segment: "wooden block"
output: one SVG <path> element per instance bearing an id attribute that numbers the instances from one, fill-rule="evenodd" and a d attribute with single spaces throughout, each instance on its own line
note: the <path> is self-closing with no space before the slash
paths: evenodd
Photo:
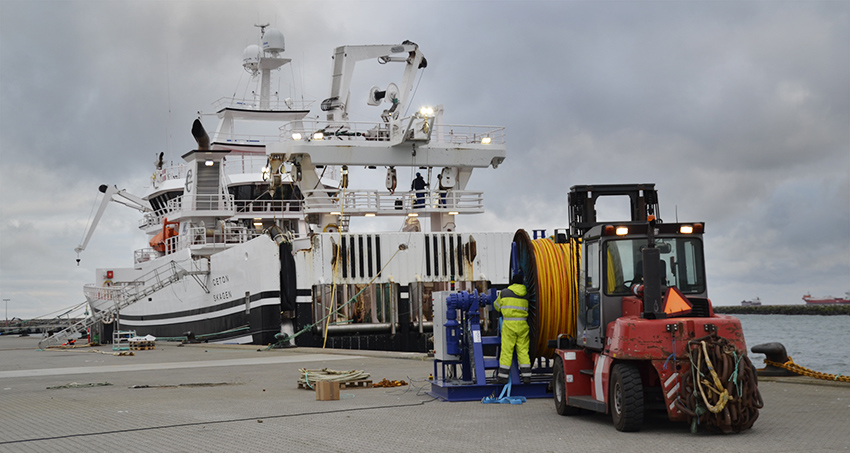
<path id="1" fill-rule="evenodd" d="M 314 386 L 316 389 L 316 400 L 320 401 L 339 400 L 339 383 L 330 381 L 318 381 Z"/>

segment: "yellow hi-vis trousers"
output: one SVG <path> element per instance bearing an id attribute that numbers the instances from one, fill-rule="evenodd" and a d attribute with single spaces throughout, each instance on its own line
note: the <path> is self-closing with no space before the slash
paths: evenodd
<path id="1" fill-rule="evenodd" d="M 520 373 L 522 377 L 531 377 L 531 363 L 529 355 L 529 348 L 530 344 L 529 335 L 529 327 L 526 321 L 506 321 L 502 322 L 501 343 L 501 350 L 499 362 L 500 366 L 499 374 L 508 377 L 513 357 L 514 348 L 516 348 L 517 361 L 520 367 Z"/>

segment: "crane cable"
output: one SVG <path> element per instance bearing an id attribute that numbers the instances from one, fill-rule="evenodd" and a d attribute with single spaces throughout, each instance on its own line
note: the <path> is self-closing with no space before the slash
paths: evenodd
<path id="1" fill-rule="evenodd" d="M 342 251 L 342 230 L 341 225 L 344 214 L 345 202 L 345 193 L 347 184 L 341 184 L 340 211 L 337 227 L 337 243 L 336 252 L 333 263 L 332 272 L 332 290 L 330 300 L 328 307 L 329 312 L 325 318 L 325 322 L 322 349 L 326 348 L 329 327 L 331 314 L 339 311 L 340 307 L 335 310 L 331 309 L 336 302 L 337 278 L 340 270 L 339 268 L 341 249 Z"/>

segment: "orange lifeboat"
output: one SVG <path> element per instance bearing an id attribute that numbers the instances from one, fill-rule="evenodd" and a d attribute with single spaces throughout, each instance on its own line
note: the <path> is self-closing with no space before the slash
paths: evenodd
<path id="1" fill-rule="evenodd" d="M 166 252 L 167 242 L 169 238 L 176 237 L 178 234 L 179 226 L 179 222 L 170 222 L 164 217 L 162 231 L 152 238 L 149 243 L 152 248 L 158 252 L 162 253 Z M 168 225 L 174 225 L 177 229 L 169 227 Z"/>

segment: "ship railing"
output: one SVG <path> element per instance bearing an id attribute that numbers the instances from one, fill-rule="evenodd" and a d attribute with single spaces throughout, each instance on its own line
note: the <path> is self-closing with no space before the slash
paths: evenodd
<path id="1" fill-rule="evenodd" d="M 139 249 L 134 251 L 134 266 L 145 262 L 150 261 L 159 257 L 159 253 L 152 248 L 147 248 Z"/>
<path id="2" fill-rule="evenodd" d="M 280 139 L 284 141 L 301 140 L 353 140 L 387 142 L 392 140 L 392 132 L 402 133 L 414 117 L 408 117 L 391 123 L 379 122 L 343 122 L 295 121 L 283 125 L 280 129 Z M 501 126 L 455 125 L 445 125 L 437 123 L 431 132 L 431 142 L 459 145 L 470 144 L 505 144 L 505 128 Z M 317 134 L 322 134 L 320 139 Z"/>
<path id="3" fill-rule="evenodd" d="M 234 197 L 229 194 L 197 194 L 194 196 L 195 200 L 195 207 L 185 206 L 184 202 L 185 196 L 178 196 L 168 201 L 166 208 L 163 212 L 163 216 L 172 212 L 181 211 L 185 209 L 203 210 L 232 211 L 234 208 Z"/>
<path id="4" fill-rule="evenodd" d="M 192 262 L 188 270 L 175 262 L 171 261 L 151 270 L 132 281 L 114 286 L 101 287 L 96 284 L 85 284 L 84 289 L 84 295 L 93 308 L 100 310 L 121 309 L 145 296 L 164 286 L 178 280 L 184 276 L 193 273 L 208 273 L 208 269 L 202 268 L 198 262 Z M 115 307 L 103 303 L 103 301 L 114 301 Z"/>
<path id="5" fill-rule="evenodd" d="M 338 212 L 342 214 L 361 215 L 369 214 L 384 215 L 399 215 L 414 212 L 446 212 L 462 214 L 484 213 L 483 192 L 477 191 L 470 191 L 450 190 L 394 192 L 371 190 L 357 190 L 345 191 L 342 199 L 343 191 L 312 190 L 304 192 L 304 213 L 331 213 Z"/>
<path id="6" fill-rule="evenodd" d="M 243 214 L 270 215 L 283 212 L 301 212 L 301 200 L 235 200 L 234 202 L 236 209 L 236 215 Z"/>
<path id="7" fill-rule="evenodd" d="M 181 246 L 217 246 L 226 247 L 237 244 L 244 243 L 259 236 L 263 233 L 254 229 L 250 229 L 243 226 L 238 226 L 227 224 L 223 228 L 209 229 L 202 227 L 193 227 L 188 229 L 188 234 L 179 236 L 181 240 Z"/>
<path id="8" fill-rule="evenodd" d="M 211 143 L 238 146 L 264 146 L 265 144 L 278 141 L 278 137 L 274 135 L 252 134 L 217 134 L 215 133 L 211 135 Z"/>
<path id="9" fill-rule="evenodd" d="M 196 194 L 194 210 L 205 211 L 234 211 L 236 204 L 233 196 L 229 194 Z M 184 206 L 184 196 L 178 196 L 168 201 L 165 208 L 150 213 L 146 213 L 139 222 L 139 227 L 143 229 L 154 226 L 161 225 L 164 218 L 171 217 L 172 213 L 179 212 L 190 207 Z"/>
<path id="10" fill-rule="evenodd" d="M 164 218 L 170 217 L 171 213 L 181 210 L 181 209 L 179 204 L 173 204 L 169 203 L 165 208 L 157 210 L 153 212 L 145 213 L 143 217 L 139 222 L 139 227 L 143 229 L 154 226 L 161 226 Z"/>
<path id="11" fill-rule="evenodd" d="M 223 163 L 225 174 L 232 175 L 252 173 L 261 174 L 263 169 L 267 163 L 267 157 L 264 152 L 262 154 L 250 155 L 236 155 L 230 154 L 226 156 Z M 273 138 L 277 141 L 277 136 Z"/>
<path id="12" fill-rule="evenodd" d="M 121 289 L 117 287 L 104 287 L 94 284 L 86 284 L 84 287 L 84 295 L 89 303 L 96 301 L 112 300 L 115 294 L 119 293 Z"/>
<path id="13" fill-rule="evenodd" d="M 188 167 L 186 164 L 178 164 L 174 165 L 164 166 L 160 169 L 155 169 L 152 175 L 152 184 L 154 188 L 158 188 L 165 181 L 185 178 L 186 171 Z"/>
<path id="14" fill-rule="evenodd" d="M 218 194 L 195 194 L 195 204 L 194 209 L 200 211 L 234 211 L 234 197 L 229 194 L 220 193 Z M 183 196 L 177 197 L 169 201 L 169 205 L 179 199 L 182 207 L 183 201 L 182 202 Z"/>
<path id="15" fill-rule="evenodd" d="M 309 110 L 311 105 L 316 101 L 313 100 L 297 100 L 289 98 L 269 100 L 269 105 L 268 109 L 261 109 L 259 99 L 249 99 L 230 97 L 223 97 L 213 102 L 213 107 L 217 110 L 228 107 L 237 109 L 254 110 L 286 111 Z"/>

